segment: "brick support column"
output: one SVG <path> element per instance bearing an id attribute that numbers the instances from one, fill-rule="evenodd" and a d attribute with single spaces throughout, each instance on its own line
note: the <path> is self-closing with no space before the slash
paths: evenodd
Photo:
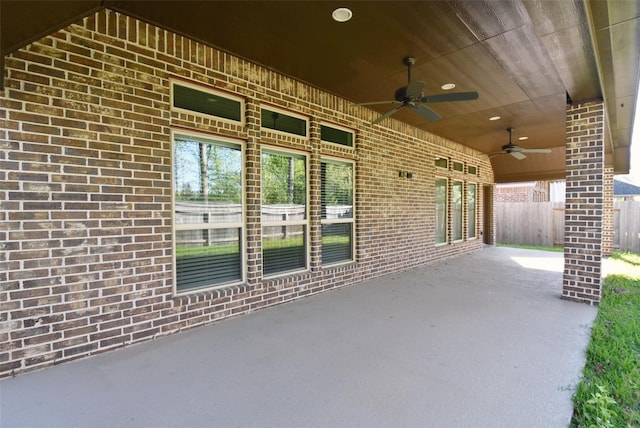
<path id="1" fill-rule="evenodd" d="M 261 202 L 261 156 L 260 133 L 260 107 L 257 103 L 247 102 L 247 118 L 248 140 L 246 144 L 246 161 L 245 168 L 246 190 L 246 205 L 247 263 L 247 284 L 252 285 L 258 284 L 262 278 L 262 249 L 260 245 L 262 241 Z"/>
<path id="2" fill-rule="evenodd" d="M 604 176 L 604 106 L 602 102 L 595 102 L 567 107 L 566 174 L 565 230 L 563 292 L 563 298 L 570 300 L 592 304 L 600 302 L 602 277 L 601 272 L 603 248 Z"/>
<path id="3" fill-rule="evenodd" d="M 613 250 L 613 236 L 614 232 L 613 223 L 614 219 L 613 212 L 614 206 L 613 199 L 614 177 L 614 172 L 613 167 L 605 167 L 604 172 L 604 200 L 603 223 L 603 256 L 607 257 L 611 255 Z"/>
<path id="4" fill-rule="evenodd" d="M 321 270 L 322 266 L 322 257 L 321 259 L 322 247 L 321 243 L 322 237 L 322 227 L 321 223 L 322 213 L 321 189 L 322 185 L 321 174 L 321 128 L 320 123 L 316 120 L 310 120 L 310 139 L 312 146 L 312 152 L 309 159 L 309 191 L 310 199 L 309 203 L 310 229 L 310 252 L 310 268 L 312 272 L 317 272 Z"/>

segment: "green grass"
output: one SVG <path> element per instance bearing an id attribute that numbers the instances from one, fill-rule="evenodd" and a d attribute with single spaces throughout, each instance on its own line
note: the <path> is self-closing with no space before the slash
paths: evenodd
<path id="1" fill-rule="evenodd" d="M 240 251 L 237 244 L 229 244 L 225 245 L 201 246 L 176 246 L 176 258 L 200 256 L 216 256 L 230 254 L 236 254 Z M 303 236 L 285 239 L 263 240 L 263 250 L 278 249 L 293 247 L 302 247 L 304 244 Z M 326 236 L 322 238 L 322 245 L 348 245 L 350 241 L 348 236 Z"/>
<path id="2" fill-rule="evenodd" d="M 615 253 L 607 262 L 609 274 L 604 280 L 603 295 L 592 330 L 591 339 L 587 349 L 587 358 L 581 382 L 578 386 L 574 395 L 574 413 L 570 427 L 576 428 L 607 427 L 640 427 L 640 254 L 624 253 Z"/>
<path id="3" fill-rule="evenodd" d="M 506 247 L 537 250 L 557 252 L 563 252 L 565 248 L 561 246 L 559 247 L 538 246 L 528 245 L 518 245 L 514 244 L 498 243 L 500 244 L 496 244 L 496 246 L 501 247 Z"/>

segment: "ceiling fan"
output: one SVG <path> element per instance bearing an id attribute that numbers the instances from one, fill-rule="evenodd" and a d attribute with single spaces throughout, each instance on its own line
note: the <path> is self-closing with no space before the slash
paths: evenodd
<path id="1" fill-rule="evenodd" d="M 490 156 L 491 158 L 502 154 L 509 154 L 519 160 L 526 158 L 525 153 L 551 153 L 551 149 L 530 149 L 522 148 L 512 143 L 512 135 L 514 128 L 510 127 L 506 129 L 509 134 L 509 140 L 508 144 L 502 146 L 500 152 L 491 153 Z"/>
<path id="2" fill-rule="evenodd" d="M 412 108 L 415 112 L 428 121 L 436 121 L 440 119 L 440 114 L 424 104 L 441 102 L 464 101 L 478 99 L 478 93 L 474 91 L 472 92 L 464 92 L 446 93 L 426 96 L 422 93 L 426 82 L 411 80 L 411 67 L 415 62 L 415 58 L 411 57 L 405 57 L 403 63 L 408 67 L 408 83 L 406 87 L 402 87 L 396 90 L 393 101 L 383 101 L 360 103 L 355 105 L 362 106 L 384 104 L 399 104 L 398 106 L 385 113 L 371 123 L 376 124 L 389 117 L 403 108 L 408 107 Z"/>

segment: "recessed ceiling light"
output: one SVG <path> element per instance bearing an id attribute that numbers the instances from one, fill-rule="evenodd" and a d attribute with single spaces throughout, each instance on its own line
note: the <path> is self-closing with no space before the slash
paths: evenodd
<path id="1" fill-rule="evenodd" d="M 446 83 L 441 86 L 441 89 L 446 90 L 450 90 L 454 88 L 455 88 L 456 85 L 453 83 Z"/>
<path id="2" fill-rule="evenodd" d="M 493 116 L 488 119 L 491 121 L 495 121 L 501 119 L 501 117 L 499 116 Z"/>
<path id="3" fill-rule="evenodd" d="M 332 17 L 335 21 L 340 22 L 344 22 L 349 21 L 352 17 L 353 15 L 351 10 L 347 8 L 341 7 L 343 8 L 338 8 L 333 11 L 332 13 Z"/>
<path id="4" fill-rule="evenodd" d="M 527 140 L 530 138 L 527 136 L 522 136 L 517 139 L 521 141 Z"/>

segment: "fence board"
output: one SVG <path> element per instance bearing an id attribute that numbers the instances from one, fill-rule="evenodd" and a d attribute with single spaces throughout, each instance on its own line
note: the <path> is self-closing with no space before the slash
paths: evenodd
<path id="1" fill-rule="evenodd" d="M 496 238 L 499 243 L 522 245 L 553 246 L 554 240 L 554 227 L 553 222 L 554 216 L 553 207 L 551 202 L 523 202 L 519 203 L 496 203 Z"/>
<path id="2" fill-rule="evenodd" d="M 519 203 L 495 203 L 496 239 L 498 243 L 522 245 L 551 246 L 564 246 L 564 203 L 538 202 L 523 202 Z M 613 244 L 614 248 L 626 251 L 640 252 L 640 201 L 614 201 L 614 240 Z"/>
<path id="3" fill-rule="evenodd" d="M 619 214 L 614 216 L 614 247 L 618 244 L 618 249 L 640 253 L 640 202 L 636 201 L 614 201 L 614 214 L 616 210 Z M 616 226 L 616 216 L 618 224 Z"/>

